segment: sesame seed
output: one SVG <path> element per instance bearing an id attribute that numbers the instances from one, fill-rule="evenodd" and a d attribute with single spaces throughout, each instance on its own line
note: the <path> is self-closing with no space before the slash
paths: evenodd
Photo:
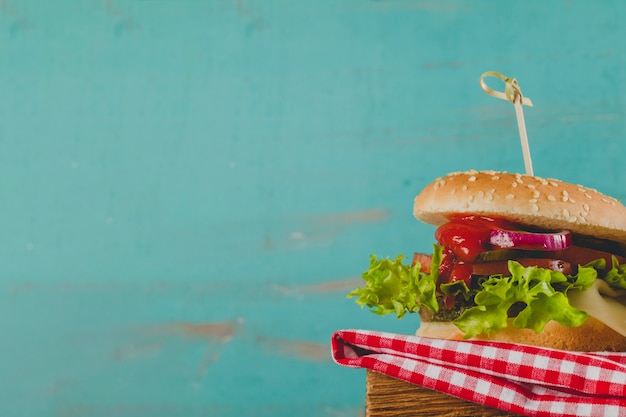
<path id="1" fill-rule="evenodd" d="M 556 201 L 556 197 L 555 197 L 552 195 L 548 195 L 548 200 L 552 201 Z"/>
<path id="2" fill-rule="evenodd" d="M 474 196 L 473 195 L 469 195 L 468 197 L 468 201 L 471 202 L 474 200 Z"/>
<path id="3" fill-rule="evenodd" d="M 566 195 L 562 197 L 562 201 L 564 202 L 568 201 L 569 197 Z"/>
<path id="4" fill-rule="evenodd" d="M 583 209 L 587 212 L 589 212 L 589 205 L 585 203 L 583 205 Z"/>
<path id="5" fill-rule="evenodd" d="M 535 190 L 533 193 L 533 197 L 535 198 L 539 197 L 540 193 L 539 191 Z"/>
<path id="6" fill-rule="evenodd" d="M 499 180 L 500 178 L 499 176 L 495 175 L 490 178 L 493 180 Z"/>
<path id="7" fill-rule="evenodd" d="M 577 219 L 576 216 L 570 216 L 568 220 L 571 222 L 576 222 Z"/>
<path id="8" fill-rule="evenodd" d="M 533 191 L 536 187 L 536 186 L 532 184 L 528 184 L 527 186 L 529 189 L 533 189 Z"/>
<path id="9" fill-rule="evenodd" d="M 539 206 L 537 204 L 533 204 L 532 206 L 532 210 L 535 212 L 538 212 L 539 210 Z"/>
<path id="10" fill-rule="evenodd" d="M 588 199 L 592 199 L 592 196 L 586 193 L 584 194 L 586 198 L 587 196 Z"/>
<path id="11" fill-rule="evenodd" d="M 506 199 L 514 199 L 515 197 L 515 195 L 513 194 L 508 194 L 507 196 L 506 194 Z"/>
<path id="12" fill-rule="evenodd" d="M 568 196 L 568 194 L 567 190 L 563 190 L 562 193 L 564 196 Z"/>
<path id="13" fill-rule="evenodd" d="M 529 202 L 532 203 L 537 203 L 537 199 L 530 199 Z"/>
<path id="14" fill-rule="evenodd" d="M 472 177 L 471 175 L 468 179 L 468 181 L 472 182 L 476 180 L 476 177 L 472 175 Z"/>
<path id="15" fill-rule="evenodd" d="M 518 186 L 517 182 L 513 182 L 512 185 L 512 187 L 517 187 Z"/>
<path id="16" fill-rule="evenodd" d="M 462 188 L 463 191 L 466 191 L 468 187 L 466 186 L 468 185 L 463 185 Z"/>
<path id="17" fill-rule="evenodd" d="M 563 211 L 562 212 L 564 217 L 569 218 L 570 216 L 570 214 L 568 210 L 567 209 L 563 209 Z"/>
<path id="18" fill-rule="evenodd" d="M 456 193 L 456 188 L 452 188 L 450 194 L 453 195 Z"/>
<path id="19" fill-rule="evenodd" d="M 550 181 L 549 183 L 551 186 L 558 187 L 558 183 L 554 182 L 555 181 Z"/>

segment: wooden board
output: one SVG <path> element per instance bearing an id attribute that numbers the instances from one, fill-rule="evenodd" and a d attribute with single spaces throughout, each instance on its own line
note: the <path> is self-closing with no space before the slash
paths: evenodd
<path id="1" fill-rule="evenodd" d="M 500 410 L 483 406 L 415 385 L 368 370 L 366 384 L 366 417 L 418 416 L 457 417 L 513 417 L 519 415 L 504 412 Z"/>

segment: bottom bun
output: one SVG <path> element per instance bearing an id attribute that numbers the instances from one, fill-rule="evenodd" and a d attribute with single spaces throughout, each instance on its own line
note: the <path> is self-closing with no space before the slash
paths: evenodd
<path id="1" fill-rule="evenodd" d="M 589 317 L 585 323 L 581 326 L 573 328 L 563 326 L 554 321 L 548 322 L 542 332 L 538 334 L 529 329 L 518 329 L 513 326 L 510 319 L 508 327 L 489 336 L 479 336 L 471 339 L 476 340 L 490 340 L 539 346 L 563 350 L 592 352 L 593 351 L 610 351 L 621 352 L 626 351 L 626 338 L 596 319 Z M 422 322 L 415 335 L 426 337 L 454 340 L 463 340 L 463 333 L 451 322 Z"/>

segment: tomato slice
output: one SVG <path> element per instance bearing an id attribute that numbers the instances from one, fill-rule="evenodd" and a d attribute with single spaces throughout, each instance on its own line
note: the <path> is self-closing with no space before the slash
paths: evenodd
<path id="1" fill-rule="evenodd" d="M 417 262 L 419 262 L 421 267 L 420 271 L 425 273 L 428 274 L 430 273 L 431 264 L 432 260 L 432 256 L 427 254 L 421 253 L 414 253 L 412 262 L 412 266 L 415 266 Z"/>
<path id="2" fill-rule="evenodd" d="M 444 283 L 449 281 L 453 269 L 456 264 L 454 255 L 450 249 L 444 249 L 442 253 L 442 261 L 439 270 L 439 283 Z M 418 262 L 420 263 L 420 271 L 427 274 L 431 272 L 432 255 L 417 252 L 413 254 L 412 267 Z"/>
<path id="3" fill-rule="evenodd" d="M 612 255 L 617 257 L 619 264 L 626 263 L 626 258 L 622 256 L 612 254 L 604 251 L 577 246 L 571 246 L 570 248 L 560 251 L 555 251 L 553 254 L 554 257 L 571 263 L 575 265 L 583 265 L 601 258 L 605 259 L 608 268 L 610 268 L 612 264 Z"/>
<path id="4" fill-rule="evenodd" d="M 561 272 L 566 275 L 570 275 L 575 272 L 575 269 L 571 263 L 558 259 L 540 258 L 520 258 L 515 260 L 525 267 L 529 267 L 534 266 Z M 494 261 L 472 264 L 472 274 L 477 275 L 486 276 L 499 274 L 504 275 L 510 275 L 510 271 L 508 269 L 508 260 L 502 260 L 498 261 Z"/>
<path id="5" fill-rule="evenodd" d="M 508 264 L 509 259 L 515 260 L 525 267 L 534 266 L 559 271 L 566 275 L 576 274 L 577 265 L 583 265 L 601 258 L 605 260 L 608 269 L 612 264 L 612 257 L 615 256 L 620 264 L 626 263 L 626 257 L 621 256 L 598 250 L 577 246 L 570 246 L 569 248 L 559 251 L 529 251 L 505 249 L 485 252 L 479 256 L 480 262 L 470 263 L 460 262 L 454 259 L 454 254 L 449 250 L 444 249 L 442 263 L 440 267 L 439 284 L 461 280 L 468 282 L 472 275 L 488 276 L 498 274 L 509 275 Z M 420 271 L 426 273 L 430 273 L 432 259 L 432 255 L 421 253 L 414 253 L 412 266 L 419 262 L 421 266 Z"/>

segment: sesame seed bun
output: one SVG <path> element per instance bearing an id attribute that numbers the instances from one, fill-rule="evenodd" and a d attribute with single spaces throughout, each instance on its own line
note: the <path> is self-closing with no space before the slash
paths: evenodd
<path id="1" fill-rule="evenodd" d="M 534 176 L 492 171 L 472 171 L 453 173 L 437 179 L 423 189 L 414 201 L 414 214 L 417 219 L 435 226 L 443 225 L 456 215 L 462 214 L 504 218 L 516 223 L 546 230 L 567 230 L 579 234 L 626 244 L 626 208 L 614 198 L 603 194 L 593 189 L 553 179 L 546 179 Z M 594 317 L 590 315 L 584 325 L 573 328 L 565 327 L 554 321 L 550 321 L 539 335 L 530 329 L 517 329 L 510 322 L 507 328 L 489 335 L 482 334 L 475 339 L 491 340 L 525 344 L 575 351 L 626 351 L 626 336 L 605 324 L 603 317 Z M 422 321 L 416 334 L 420 336 L 459 340 L 463 338 L 462 332 L 452 322 Z"/>
<path id="2" fill-rule="evenodd" d="M 450 217 L 456 214 L 468 214 L 501 217 L 520 223 L 548 230 L 561 230 L 566 229 L 576 233 L 614 241 L 626 244 L 626 208 L 614 198 L 603 194 L 593 189 L 553 179 L 546 179 L 534 176 L 492 171 L 469 171 L 449 174 L 436 180 L 424 188 L 414 201 L 414 214 L 416 218 L 426 223 L 439 226 L 449 221 Z"/>

